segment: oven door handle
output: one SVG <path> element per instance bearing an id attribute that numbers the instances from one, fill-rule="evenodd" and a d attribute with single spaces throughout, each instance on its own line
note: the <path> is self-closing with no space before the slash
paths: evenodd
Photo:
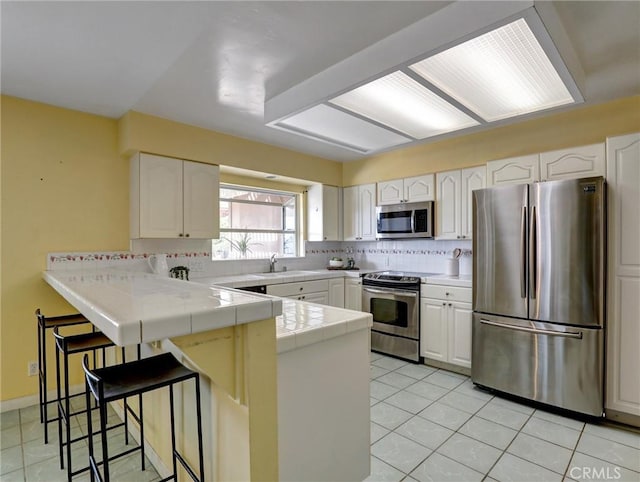
<path id="1" fill-rule="evenodd" d="M 417 298 L 418 294 L 417 292 L 402 290 L 388 288 L 382 289 L 375 289 L 367 286 L 362 288 L 364 292 L 375 294 L 389 295 L 393 295 L 400 296 L 408 298 Z"/>

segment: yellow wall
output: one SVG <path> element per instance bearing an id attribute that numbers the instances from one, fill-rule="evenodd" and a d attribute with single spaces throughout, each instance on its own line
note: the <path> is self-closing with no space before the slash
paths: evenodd
<path id="1" fill-rule="evenodd" d="M 122 154 L 135 149 L 205 162 L 217 163 L 334 185 L 350 185 L 481 164 L 489 160 L 603 141 L 606 137 L 640 130 L 640 96 L 575 110 L 492 130 L 401 150 L 342 165 L 331 161 L 133 112 L 129 113 L 119 121 L 10 97 L 1 96 L 1 166 L 2 218 L 0 282 L 1 291 L 0 350 L 0 401 L 37 393 L 37 377 L 27 377 L 27 362 L 37 359 L 34 310 L 40 306 L 46 313 L 59 314 L 72 309 L 40 279 L 47 252 L 93 250 L 128 250 L 128 161 Z"/>
<path id="2" fill-rule="evenodd" d="M 640 95 L 600 105 L 584 107 L 546 117 L 463 136 L 385 153 L 355 162 L 344 163 L 343 185 L 348 186 L 484 164 L 488 161 L 594 143 L 604 142 L 606 137 L 640 131 Z"/>
<path id="3" fill-rule="evenodd" d="M 342 185 L 342 164 L 337 162 L 228 135 L 131 111 L 120 120 L 120 152 L 129 154 L 135 151 L 141 151 L 196 161 L 242 168 L 335 185 Z"/>
<path id="4" fill-rule="evenodd" d="M 109 119 L 9 97 L 1 97 L 2 215 L 2 308 L 0 325 L 1 367 L 0 399 L 4 400 L 37 393 L 37 377 L 27 377 L 28 360 L 37 360 L 35 309 L 40 306 L 45 314 L 60 314 L 74 311 L 41 278 L 41 273 L 46 267 L 46 253 L 58 251 L 100 250 L 128 250 L 128 162 L 119 157 L 117 147 L 117 121 Z M 50 357 L 50 367 L 56 367 Z"/>

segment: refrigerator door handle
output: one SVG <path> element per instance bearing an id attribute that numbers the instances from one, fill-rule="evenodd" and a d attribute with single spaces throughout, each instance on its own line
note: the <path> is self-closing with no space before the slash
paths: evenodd
<path id="1" fill-rule="evenodd" d="M 520 268 L 520 278 L 521 298 L 526 298 L 527 295 L 526 290 L 526 267 L 527 261 L 526 238 L 526 228 L 527 222 L 526 218 L 527 214 L 527 207 L 523 205 L 522 210 L 520 232 L 521 239 Z"/>
<path id="2" fill-rule="evenodd" d="M 530 293 L 530 299 L 536 299 L 537 289 L 537 236 L 536 213 L 536 207 L 532 205 L 531 211 L 530 226 L 529 253 Z"/>
<path id="3" fill-rule="evenodd" d="M 480 322 L 482 324 L 489 325 L 512 330 L 519 331 L 527 332 L 535 334 L 564 337 L 580 339 L 584 338 L 582 332 L 563 332 L 551 330 L 538 329 L 506 324 L 490 321 L 485 319 L 481 319 Z"/>

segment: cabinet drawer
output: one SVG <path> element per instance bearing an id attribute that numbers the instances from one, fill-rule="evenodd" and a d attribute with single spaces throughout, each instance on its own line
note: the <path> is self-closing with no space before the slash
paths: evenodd
<path id="1" fill-rule="evenodd" d="M 421 288 L 421 297 L 440 299 L 450 301 L 455 301 L 472 302 L 472 288 L 454 287 L 442 285 L 423 284 Z"/>
<path id="2" fill-rule="evenodd" d="M 328 280 L 318 280 L 294 283 L 286 283 L 271 285 L 267 285 L 267 294 L 275 296 L 292 296 L 305 293 L 323 292 L 327 292 L 329 288 L 328 285 Z"/>

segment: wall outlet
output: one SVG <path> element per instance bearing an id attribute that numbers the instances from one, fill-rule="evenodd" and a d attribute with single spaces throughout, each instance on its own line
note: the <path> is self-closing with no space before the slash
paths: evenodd
<path id="1" fill-rule="evenodd" d="M 38 362 L 36 361 L 29 361 L 28 364 L 28 376 L 36 376 L 38 373 Z"/>

